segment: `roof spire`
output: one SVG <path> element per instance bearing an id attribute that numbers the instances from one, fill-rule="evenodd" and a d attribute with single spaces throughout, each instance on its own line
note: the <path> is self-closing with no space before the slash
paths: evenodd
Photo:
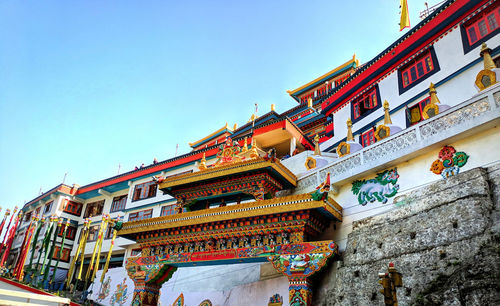
<path id="1" fill-rule="evenodd" d="M 383 104 L 384 110 L 384 125 L 391 124 L 392 124 L 391 118 L 389 112 L 389 104 L 387 100 L 385 100 Z"/>
<path id="2" fill-rule="evenodd" d="M 352 141 L 354 140 L 352 132 L 352 122 L 350 118 L 347 121 L 347 140 L 345 141 Z"/>
<path id="3" fill-rule="evenodd" d="M 314 154 L 315 155 L 321 156 L 321 152 L 319 144 L 319 139 L 320 139 L 318 134 L 316 134 L 314 138 L 315 149 Z"/>

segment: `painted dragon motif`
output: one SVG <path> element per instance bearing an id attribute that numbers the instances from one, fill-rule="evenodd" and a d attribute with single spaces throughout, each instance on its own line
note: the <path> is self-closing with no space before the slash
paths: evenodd
<path id="1" fill-rule="evenodd" d="M 369 202 L 373 202 L 376 200 L 383 203 L 387 203 L 389 197 L 394 197 L 399 189 L 399 185 L 396 184 L 399 177 L 399 175 L 396 168 L 376 174 L 376 178 L 368 180 L 357 180 L 352 183 L 352 192 L 356 195 L 358 195 L 358 203 L 364 206 Z"/>

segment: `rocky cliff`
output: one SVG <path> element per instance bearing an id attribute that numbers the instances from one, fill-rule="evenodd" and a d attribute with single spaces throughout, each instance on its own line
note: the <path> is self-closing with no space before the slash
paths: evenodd
<path id="1" fill-rule="evenodd" d="M 389 262 L 394 262 L 395 266 L 403 275 L 403 287 L 397 291 L 399 305 L 500 305 L 499 293 L 500 285 L 499 251 L 500 215 L 500 165 L 485 168 L 473 169 L 446 180 L 441 180 L 396 198 L 395 203 L 398 208 L 386 214 L 364 219 L 353 224 L 353 231 L 349 235 L 346 249 L 341 260 L 332 264 L 318 276 L 316 282 L 315 305 L 383 305 L 383 296 L 379 293 L 378 272 L 386 272 Z"/>

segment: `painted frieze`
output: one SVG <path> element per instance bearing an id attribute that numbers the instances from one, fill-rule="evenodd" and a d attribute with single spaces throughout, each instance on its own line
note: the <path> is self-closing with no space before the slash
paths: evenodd
<path id="1" fill-rule="evenodd" d="M 373 202 L 377 201 L 385 204 L 389 200 L 387 199 L 396 195 L 399 189 L 399 185 L 396 184 L 399 177 L 399 175 L 396 168 L 394 168 L 377 174 L 377 175 L 374 179 L 364 180 L 357 180 L 352 183 L 352 189 L 353 194 L 358 196 L 358 203 L 364 206 L 369 202 Z"/>
<path id="2" fill-rule="evenodd" d="M 116 305 L 118 306 L 125 305 L 126 302 L 128 297 L 127 293 L 128 287 L 126 283 L 126 278 L 124 278 L 122 283 L 118 284 L 116 289 L 111 299 L 111 306 L 115 306 Z"/>

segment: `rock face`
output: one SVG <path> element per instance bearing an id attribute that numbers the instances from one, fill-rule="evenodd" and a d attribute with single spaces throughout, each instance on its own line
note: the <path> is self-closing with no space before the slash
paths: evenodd
<path id="1" fill-rule="evenodd" d="M 500 305 L 500 269 L 499 265 L 500 211 L 500 166 L 495 166 L 487 169 L 477 168 L 460 174 L 447 180 L 441 180 L 395 199 L 399 208 L 384 215 L 369 218 L 353 223 L 353 231 L 349 235 L 346 250 L 341 261 L 334 263 L 318 277 L 315 295 L 315 305 L 383 305 L 383 295 L 378 291 L 382 288 L 378 283 L 378 273 L 387 271 L 388 263 L 393 262 L 398 271 L 403 274 L 403 287 L 398 289 L 397 293 L 399 305 Z"/>

